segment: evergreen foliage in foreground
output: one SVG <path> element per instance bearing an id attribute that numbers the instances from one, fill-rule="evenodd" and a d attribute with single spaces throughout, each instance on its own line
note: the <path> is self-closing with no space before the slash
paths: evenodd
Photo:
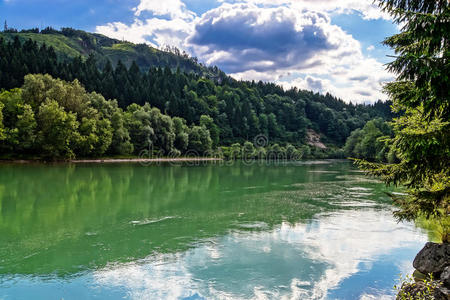
<path id="1" fill-rule="evenodd" d="M 368 172 L 383 179 L 386 183 L 406 186 L 408 190 L 406 195 L 392 197 L 401 209 L 394 214 L 401 220 L 411 220 L 421 217 L 437 219 L 443 227 L 442 237 L 443 241 L 450 242 L 450 125 L 449 119 L 450 109 L 450 91 L 449 87 L 450 51 L 449 45 L 450 31 L 450 3 L 446 0 L 386 0 L 380 2 L 381 8 L 391 14 L 395 21 L 403 26 L 400 33 L 386 39 L 384 43 L 392 47 L 396 53 L 396 59 L 387 67 L 397 75 L 397 80 L 386 85 L 385 89 L 393 101 L 393 106 L 396 111 L 404 111 L 403 115 L 397 118 L 392 122 L 394 137 L 389 140 L 393 151 L 399 159 L 399 163 L 381 164 L 358 160 L 359 165 Z"/>

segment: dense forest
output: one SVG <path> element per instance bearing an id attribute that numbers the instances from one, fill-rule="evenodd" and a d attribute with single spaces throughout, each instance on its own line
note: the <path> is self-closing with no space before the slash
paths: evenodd
<path id="1" fill-rule="evenodd" d="M 30 29 L 26 29 L 19 31 L 9 27 L 5 24 L 4 32 L 0 32 L 0 38 L 2 38 L 7 42 L 13 42 L 17 37 L 22 44 L 31 38 L 40 46 L 45 45 L 48 47 L 53 47 L 57 56 L 61 60 L 68 61 L 79 56 L 83 59 L 87 59 L 89 55 L 95 55 L 99 67 L 103 68 L 109 60 L 113 65 L 117 65 L 119 59 L 128 69 L 134 60 L 141 70 L 147 70 L 151 67 L 169 67 L 172 69 L 180 68 L 183 73 L 194 73 L 206 76 L 215 77 L 219 78 L 226 75 L 216 67 L 208 67 L 198 62 L 197 57 L 191 57 L 185 52 L 181 51 L 175 47 L 171 47 L 167 46 L 163 49 L 157 49 L 145 44 L 135 44 L 122 40 L 114 39 L 100 34 L 87 32 L 70 28 L 62 28 L 59 30 L 49 27 L 41 30 L 37 28 Z"/>
<path id="2" fill-rule="evenodd" d="M 15 134 L 23 122 L 24 114 L 36 120 L 36 133 L 40 133 L 44 125 L 40 109 L 60 112 L 60 118 L 71 120 L 72 131 L 78 131 L 82 140 L 84 135 L 96 134 L 99 140 L 87 146 L 74 145 L 79 142 L 64 142 L 64 146 L 73 145 L 70 150 L 45 152 L 47 157 L 101 156 L 107 154 L 137 154 L 150 144 L 166 155 L 173 150 L 183 153 L 191 149 L 204 153 L 219 146 L 241 146 L 247 141 L 254 141 L 255 137 L 262 135 L 266 137 L 270 145 L 284 149 L 290 145 L 296 149 L 303 147 L 305 153 L 319 153 L 318 149 L 305 150 L 307 130 L 312 130 L 320 134 L 322 141 L 332 149 L 342 148 L 352 132 L 365 126 L 368 121 L 377 118 L 382 122 L 392 118 L 389 102 L 378 101 L 373 105 L 359 105 L 349 104 L 328 94 L 324 95 L 297 89 L 286 90 L 273 83 L 238 81 L 226 76 L 216 77 L 194 72 L 187 73 L 170 67 L 152 67 L 144 71 L 135 61 L 128 67 L 119 59 L 116 65 L 108 61 L 104 64 L 99 62 L 95 53 L 86 58 L 78 57 L 62 59 L 55 49 L 29 39 L 24 41 L 19 38 L 21 33 L 16 33 L 13 40 L 0 39 L 0 89 L 6 90 L 0 95 L 0 104 L 3 109 L 3 135 L 6 142 L 2 142 L 1 153 L 37 153 L 30 150 L 36 147 L 43 151 L 45 147 L 34 144 L 28 149 L 19 149 L 24 142 L 15 141 L 14 137 L 23 138 L 24 134 Z M 112 138 L 107 133 L 104 141 L 95 131 L 108 131 L 112 128 Z M 67 97 L 77 99 L 75 104 L 67 104 Z M 123 144 L 108 143 L 110 139 L 122 140 Z M 158 137 L 160 130 L 165 131 L 166 137 Z M 24 77 L 28 74 L 47 74 L 51 76 L 36 75 Z M 118 130 L 123 137 L 114 137 Z M 113 120 L 114 115 L 121 120 Z"/>

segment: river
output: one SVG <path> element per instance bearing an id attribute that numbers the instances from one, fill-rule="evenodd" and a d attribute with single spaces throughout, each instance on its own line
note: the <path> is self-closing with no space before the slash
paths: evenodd
<path id="1" fill-rule="evenodd" d="M 259 162 L 163 163 L 149 165 L 133 164 L 0 164 L 0 299 L 260 299 L 392 299 L 395 293 L 393 285 L 398 282 L 399 275 L 411 272 L 413 258 L 427 240 L 427 233 L 409 223 L 397 223 L 391 214 L 394 209 L 382 183 L 366 177 L 347 161 L 322 160 L 318 161 L 268 163 Z"/>

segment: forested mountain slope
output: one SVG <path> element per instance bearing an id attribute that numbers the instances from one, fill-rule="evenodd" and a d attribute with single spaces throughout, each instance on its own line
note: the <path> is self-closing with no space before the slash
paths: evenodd
<path id="1" fill-rule="evenodd" d="M 129 67 L 121 59 L 129 60 L 130 56 L 117 56 L 117 66 L 108 57 L 99 55 L 95 51 L 86 57 L 87 52 L 73 58 L 61 49 L 71 48 L 73 40 L 60 33 L 37 34 L 23 33 L 2 33 L 9 38 L 0 38 L 0 89 L 8 90 L 22 86 L 24 76 L 28 74 L 47 74 L 66 81 L 78 80 L 89 92 L 96 92 L 108 99 L 116 99 L 119 108 L 129 112 L 131 103 L 143 106 L 147 103 L 152 107 L 157 108 L 165 115 L 182 118 L 188 126 L 201 126 L 206 128 L 211 139 L 213 148 L 252 140 L 261 135 L 265 136 L 269 144 L 292 145 L 299 147 L 306 144 L 306 133 L 309 128 L 320 134 L 323 143 L 335 148 L 342 147 L 350 133 L 358 128 L 362 128 L 369 120 L 380 117 L 385 120 L 391 118 L 390 103 L 377 102 L 373 105 L 359 105 L 349 104 L 328 94 L 323 95 L 309 91 L 295 89 L 286 90 L 276 84 L 250 81 L 237 81 L 214 68 L 208 68 L 223 75 L 209 76 L 196 71 L 206 68 L 192 60 L 193 66 L 190 72 L 184 72 L 180 66 L 174 69 L 175 65 L 167 64 L 163 67 L 143 69 L 134 60 Z M 62 44 L 55 47 L 28 38 L 38 37 L 57 37 Z M 171 53 L 176 57 L 175 61 L 183 62 L 187 58 Z M 105 38 L 95 42 L 100 44 L 112 39 Z M 130 44 L 131 49 L 142 46 Z M 91 47 L 98 49 L 105 47 L 96 45 Z M 89 38 L 98 36 L 90 33 Z M 104 64 L 98 60 L 105 60 Z"/>
<path id="2" fill-rule="evenodd" d="M 175 48 L 168 47 L 163 51 L 149 46 L 145 44 L 136 44 L 107 37 L 97 33 L 89 33 L 81 30 L 77 30 L 70 28 L 63 28 L 59 31 L 52 28 L 47 28 L 41 31 L 37 28 L 18 32 L 14 29 L 10 29 L 5 32 L 0 32 L 0 38 L 2 38 L 7 42 L 13 42 L 17 36 L 21 44 L 30 39 L 34 41 L 40 46 L 45 45 L 54 49 L 58 58 L 64 60 L 69 60 L 79 56 L 85 59 L 90 55 L 94 55 L 100 68 L 104 67 L 109 59 L 114 67 L 120 59 L 126 67 L 130 67 L 134 60 L 141 70 L 147 71 L 150 67 L 168 67 L 175 71 L 178 67 L 183 72 L 190 73 L 190 72 L 211 77 L 220 75 L 220 71 L 216 68 L 208 68 L 198 63 L 197 58 L 191 57 Z"/>

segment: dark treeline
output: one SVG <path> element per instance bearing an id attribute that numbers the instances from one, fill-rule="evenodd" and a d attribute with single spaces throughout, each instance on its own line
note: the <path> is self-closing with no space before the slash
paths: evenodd
<path id="1" fill-rule="evenodd" d="M 90 54 L 95 54 L 99 68 L 104 69 L 109 59 L 115 66 L 120 59 L 128 68 L 134 60 L 141 69 L 147 70 L 151 67 L 162 67 L 169 66 L 172 68 L 179 68 L 184 72 L 201 74 L 218 78 L 227 76 L 216 67 L 207 67 L 198 61 L 198 59 L 175 47 L 167 46 L 160 50 L 151 47 L 146 44 L 135 44 L 121 40 L 110 38 L 100 34 L 87 32 L 71 28 L 64 27 L 59 30 L 49 27 L 43 29 L 35 28 L 18 30 L 13 28 L 8 27 L 6 24 L 2 33 L 5 41 L 13 41 L 17 36 L 22 43 L 29 39 L 38 40 L 40 45 L 46 43 L 54 47 L 58 58 L 63 60 L 68 61 L 79 55 L 86 57 Z"/>
<path id="2" fill-rule="evenodd" d="M 142 106 L 147 103 L 152 107 L 158 108 L 161 112 L 172 117 L 180 117 L 186 120 L 188 126 L 199 125 L 201 116 L 209 116 L 213 121 L 208 124 L 213 146 L 230 145 L 237 142 L 242 143 L 262 134 L 268 138 L 270 143 L 291 144 L 298 146 L 305 144 L 306 129 L 312 129 L 322 134 L 324 143 L 342 146 L 351 132 L 364 126 L 369 120 L 379 117 L 386 119 L 391 119 L 390 104 L 379 101 L 373 105 L 358 105 L 348 104 L 328 94 L 323 95 L 294 88 L 286 91 L 281 87 L 272 83 L 237 81 L 229 77 L 218 79 L 205 78 L 194 73 L 188 74 L 168 68 L 151 68 L 147 71 L 142 71 L 134 61 L 128 69 L 121 61 L 115 66 L 108 62 L 102 69 L 93 55 L 84 60 L 80 57 L 69 60 L 60 60 L 53 48 L 45 45 L 39 46 L 35 41 L 29 40 L 23 43 L 16 37 L 11 43 L 0 38 L 0 89 L 10 89 L 22 86 L 24 75 L 40 73 L 45 74 L 68 81 L 79 80 L 88 92 L 96 92 L 108 99 L 116 99 L 119 107 L 125 110 L 132 102 Z"/>

